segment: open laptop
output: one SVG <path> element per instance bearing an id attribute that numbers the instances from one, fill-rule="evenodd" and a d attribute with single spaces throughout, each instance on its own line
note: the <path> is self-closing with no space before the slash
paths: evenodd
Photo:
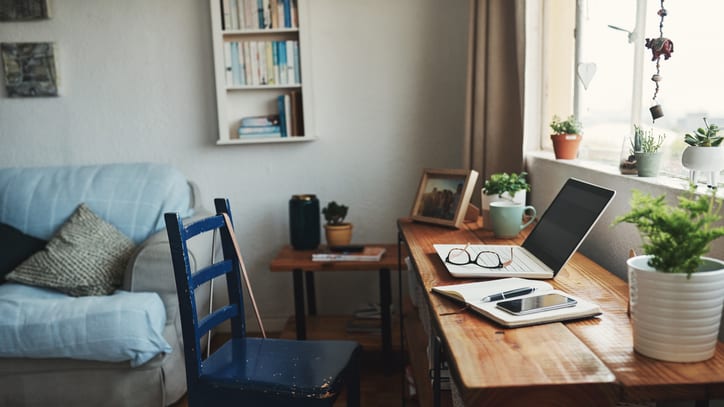
<path id="1" fill-rule="evenodd" d="M 452 248 L 464 248 L 466 244 L 435 244 L 434 248 L 452 276 L 461 278 L 482 277 L 518 277 L 540 279 L 554 278 L 578 248 L 614 197 L 615 191 L 572 178 L 567 180 L 552 202 L 540 218 L 522 245 L 469 245 L 466 249 L 473 257 L 483 250 L 496 252 L 503 263 L 513 258 L 511 265 L 500 268 L 484 268 L 475 264 L 455 265 L 444 261 Z M 485 264 L 496 265 L 498 261 L 494 254 L 483 254 L 481 258 Z"/>

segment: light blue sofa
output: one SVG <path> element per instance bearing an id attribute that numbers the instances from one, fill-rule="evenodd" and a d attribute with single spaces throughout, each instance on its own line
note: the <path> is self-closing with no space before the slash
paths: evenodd
<path id="1" fill-rule="evenodd" d="M 172 267 L 163 218 L 164 212 L 180 212 L 185 219 L 206 216 L 210 214 L 197 205 L 198 189 L 177 170 L 164 164 L 134 163 L 101 165 L 30 168 L 0 168 L 0 222 L 8 224 L 31 236 L 48 240 L 80 203 L 85 203 L 97 214 L 138 244 L 124 274 L 123 291 L 158 293 L 165 309 L 165 323 L 162 334 L 172 350 L 157 355 L 139 366 L 131 367 L 130 361 L 112 362 L 59 357 L 49 358 L 11 357 L 0 358 L 0 406 L 163 406 L 176 402 L 186 390 L 182 339 Z M 210 259 L 212 243 L 207 239 L 191 247 L 194 259 Z M 208 310 L 209 295 L 199 290 L 199 310 Z"/>

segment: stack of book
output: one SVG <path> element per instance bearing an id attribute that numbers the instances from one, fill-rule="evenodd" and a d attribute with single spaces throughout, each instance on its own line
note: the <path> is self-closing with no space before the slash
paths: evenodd
<path id="1" fill-rule="evenodd" d="M 348 321 L 346 329 L 348 333 L 364 333 L 381 334 L 381 308 L 379 304 L 368 304 L 368 305 L 355 311 L 352 319 Z M 394 313 L 393 306 L 391 306 L 391 313 Z"/>
<path id="2" fill-rule="evenodd" d="M 257 138 L 282 137 L 282 131 L 280 125 L 280 119 L 279 115 L 269 115 L 265 116 L 255 116 L 245 117 L 241 119 L 238 131 L 239 138 Z"/>

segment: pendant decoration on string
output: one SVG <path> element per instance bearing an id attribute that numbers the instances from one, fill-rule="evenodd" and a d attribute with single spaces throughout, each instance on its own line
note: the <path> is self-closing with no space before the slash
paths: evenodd
<path id="1" fill-rule="evenodd" d="M 660 83 L 663 78 L 660 72 L 661 57 L 668 61 L 674 51 L 674 45 L 671 39 L 664 37 L 663 30 L 664 19 L 667 15 L 667 11 L 664 7 L 664 0 L 660 0 L 660 8 L 656 14 L 660 17 L 659 30 L 659 38 L 646 38 L 645 47 L 651 49 L 652 53 L 652 61 L 656 61 L 656 72 L 651 79 L 655 84 L 655 88 L 652 100 L 652 105 L 649 109 L 652 116 L 653 121 L 664 116 L 662 106 L 656 101 L 660 88 Z"/>

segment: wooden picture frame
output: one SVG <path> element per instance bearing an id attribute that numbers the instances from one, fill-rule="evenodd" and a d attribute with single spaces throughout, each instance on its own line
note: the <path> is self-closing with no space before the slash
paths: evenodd
<path id="1" fill-rule="evenodd" d="M 472 193 L 478 178 L 478 172 L 474 170 L 454 169 L 435 169 L 425 168 L 423 172 L 410 216 L 412 220 L 458 228 L 465 218 Z"/>

